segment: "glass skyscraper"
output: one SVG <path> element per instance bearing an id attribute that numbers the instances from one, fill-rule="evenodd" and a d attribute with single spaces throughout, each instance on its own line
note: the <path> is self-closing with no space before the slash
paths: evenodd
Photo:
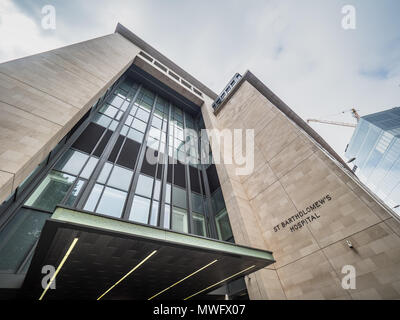
<path id="1" fill-rule="evenodd" d="M 360 180 L 364 183 L 396 212 L 400 215 L 400 184 L 400 107 L 391 109 L 361 117 L 349 144 L 345 154 L 348 159 L 354 159 L 353 162 L 356 167 L 355 171 Z"/>

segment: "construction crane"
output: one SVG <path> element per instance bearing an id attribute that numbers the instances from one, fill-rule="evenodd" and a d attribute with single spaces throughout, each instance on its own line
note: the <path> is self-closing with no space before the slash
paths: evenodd
<path id="1" fill-rule="evenodd" d="M 342 122 L 325 120 L 313 119 L 307 119 L 307 123 L 312 122 L 322 123 L 326 124 L 342 126 L 355 128 L 358 125 L 351 123 L 346 123 Z M 359 121 L 360 117 L 356 109 L 354 108 L 340 112 L 343 114 L 347 112 L 351 112 L 353 117 L 357 120 L 357 122 Z"/>

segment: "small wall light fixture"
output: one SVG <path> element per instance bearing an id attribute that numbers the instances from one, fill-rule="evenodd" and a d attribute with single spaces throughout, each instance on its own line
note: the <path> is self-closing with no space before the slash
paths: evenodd
<path id="1" fill-rule="evenodd" d="M 352 242 L 350 240 L 346 240 L 346 244 L 350 247 L 348 248 L 353 248 Z"/>

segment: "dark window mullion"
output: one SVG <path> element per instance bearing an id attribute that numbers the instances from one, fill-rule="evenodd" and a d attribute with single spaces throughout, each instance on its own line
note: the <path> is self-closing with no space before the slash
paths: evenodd
<path id="1" fill-rule="evenodd" d="M 128 197 L 124 207 L 123 212 L 122 219 L 129 220 L 129 217 L 132 206 L 136 188 L 139 176 L 143 162 L 146 151 L 147 142 L 151 125 L 152 120 L 158 95 L 155 95 L 153 103 L 148 120 L 148 121 L 142 142 L 137 159 L 135 167 L 133 179 L 131 181 L 130 187 L 128 190 Z M 150 211 L 151 207 L 150 205 L 149 212 L 150 217 Z"/>
<path id="2" fill-rule="evenodd" d="M 165 204 L 166 190 L 168 171 L 169 155 L 170 135 L 171 111 L 172 107 L 171 103 L 168 103 L 168 113 L 167 124 L 166 139 L 165 154 L 164 169 L 161 180 L 160 203 L 159 215 L 158 220 L 158 224 L 160 227 L 164 227 L 165 215 Z M 171 188 L 172 190 L 172 186 L 171 184 Z M 173 143 L 173 138 L 172 141 Z"/>
<path id="3" fill-rule="evenodd" d="M 218 235 L 217 231 L 215 218 L 216 214 L 212 206 L 211 198 L 211 194 L 205 166 L 206 165 L 202 163 L 203 156 L 202 158 L 202 151 L 201 147 L 203 142 L 202 139 L 201 129 L 198 125 L 197 129 L 199 133 L 200 153 L 199 152 L 200 160 L 200 164 L 199 169 L 203 179 L 203 183 L 201 183 L 201 180 L 199 181 L 202 189 L 203 185 L 205 190 L 203 190 L 204 194 L 206 197 L 206 201 L 208 209 L 204 213 L 207 218 L 208 218 L 210 231 L 211 232 L 209 236 L 212 238 L 218 239 Z M 207 159 L 209 159 L 209 155 L 207 155 Z"/>
<path id="4" fill-rule="evenodd" d="M 189 168 L 189 164 L 187 160 L 187 140 L 185 135 L 186 125 L 186 114 L 187 113 L 183 112 L 183 128 L 184 150 L 184 156 L 185 156 L 184 160 L 186 183 L 186 198 L 187 204 L 188 226 L 188 233 L 192 233 L 194 229 L 193 226 L 193 217 L 192 212 L 191 193 L 190 177 Z"/>
<path id="5" fill-rule="evenodd" d="M 148 219 L 148 224 L 151 224 L 152 212 L 154 201 L 158 201 L 157 220 L 156 225 L 158 225 L 159 215 L 160 215 L 161 197 L 161 190 L 162 186 L 163 174 L 165 169 L 165 165 L 161 166 L 165 161 L 165 151 L 166 147 L 168 150 L 167 139 L 164 147 L 164 151 L 163 153 L 161 152 L 162 138 L 163 130 L 162 132 L 164 117 L 165 115 L 162 111 L 162 117 L 161 121 L 162 121 L 160 132 L 161 132 L 159 139 L 158 158 L 154 179 L 151 195 L 151 200 L 150 213 Z M 154 199 L 154 192 L 156 187 L 157 177 L 159 170 L 164 170 L 161 172 L 160 187 L 159 198 L 158 200 Z M 162 162 L 160 165 L 160 161 L 161 157 L 163 157 Z M 168 121 L 167 123 L 167 134 L 168 132 Z"/>

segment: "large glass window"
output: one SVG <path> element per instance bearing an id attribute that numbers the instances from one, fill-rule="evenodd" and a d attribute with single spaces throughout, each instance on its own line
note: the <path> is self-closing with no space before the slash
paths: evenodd
<path id="1" fill-rule="evenodd" d="M 233 237 L 228 215 L 226 210 L 224 209 L 219 213 L 217 214 L 215 219 L 217 228 L 218 236 L 219 239 L 225 241 L 232 241 Z"/>
<path id="2" fill-rule="evenodd" d="M 129 218 L 132 221 L 134 221 L 146 224 L 148 223 L 149 212 L 150 208 L 150 199 L 149 199 L 135 195 L 133 202 L 133 206 L 132 206 Z"/>
<path id="3" fill-rule="evenodd" d="M 123 207 L 125 202 L 126 197 L 127 193 L 110 187 L 105 187 L 103 194 L 96 210 L 97 213 L 99 213 L 119 218 L 121 217 Z"/>
<path id="4" fill-rule="evenodd" d="M 21 208 L 12 219 L 0 233 L 0 273 L 15 273 L 21 266 L 26 257 L 39 237 L 42 229 L 47 218 L 49 218 L 48 214 L 24 208 Z"/>
<path id="5" fill-rule="evenodd" d="M 173 199 L 173 205 L 183 208 L 187 208 L 186 190 L 182 188 L 174 186 L 173 189 L 172 195 Z"/>
<path id="6" fill-rule="evenodd" d="M 55 171 L 51 171 L 47 176 L 37 188 L 25 203 L 26 207 L 27 206 L 33 207 L 47 211 L 53 212 L 57 204 L 61 203 L 67 193 L 69 189 L 75 181 L 75 177 L 67 174 Z"/>
<path id="7" fill-rule="evenodd" d="M 141 174 L 140 173 L 138 180 L 136 191 L 137 194 L 148 197 L 151 197 L 153 188 L 153 183 L 154 179 L 151 177 Z"/>
<path id="8" fill-rule="evenodd" d="M 205 236 L 207 235 L 206 230 L 206 225 L 205 218 L 203 215 L 195 213 L 193 213 L 193 233 L 200 236 Z"/>
<path id="9" fill-rule="evenodd" d="M 180 208 L 174 207 L 173 206 L 172 221 L 172 225 L 171 223 L 172 230 L 187 233 L 188 231 L 188 215 L 186 210 Z"/>
<path id="10" fill-rule="evenodd" d="M 58 162 L 55 167 L 55 169 L 74 175 L 78 175 L 81 170 L 85 164 L 87 159 L 88 159 L 88 155 L 85 154 L 71 149 L 69 149 Z"/>
<path id="11" fill-rule="evenodd" d="M 128 191 L 130 185 L 131 179 L 133 175 L 133 171 L 124 168 L 119 166 L 114 166 L 114 167 L 111 174 L 107 184 L 110 186 L 118 188 L 123 190 Z"/>
<path id="12" fill-rule="evenodd" d="M 232 236 L 222 194 L 214 167 L 198 164 L 199 156 L 199 140 L 194 132 L 202 126 L 201 121 L 182 109 L 142 86 L 125 80 L 100 103 L 96 107 L 90 115 L 89 123 L 67 151 L 61 157 L 25 202 L 25 206 L 51 212 L 60 204 L 112 217 L 171 229 L 176 231 L 205 236 L 217 237 L 223 240 L 232 241 Z M 147 151 L 153 155 L 155 162 L 146 159 Z M 204 188 L 207 182 L 210 188 Z M 169 160 L 164 163 L 163 158 Z"/>

